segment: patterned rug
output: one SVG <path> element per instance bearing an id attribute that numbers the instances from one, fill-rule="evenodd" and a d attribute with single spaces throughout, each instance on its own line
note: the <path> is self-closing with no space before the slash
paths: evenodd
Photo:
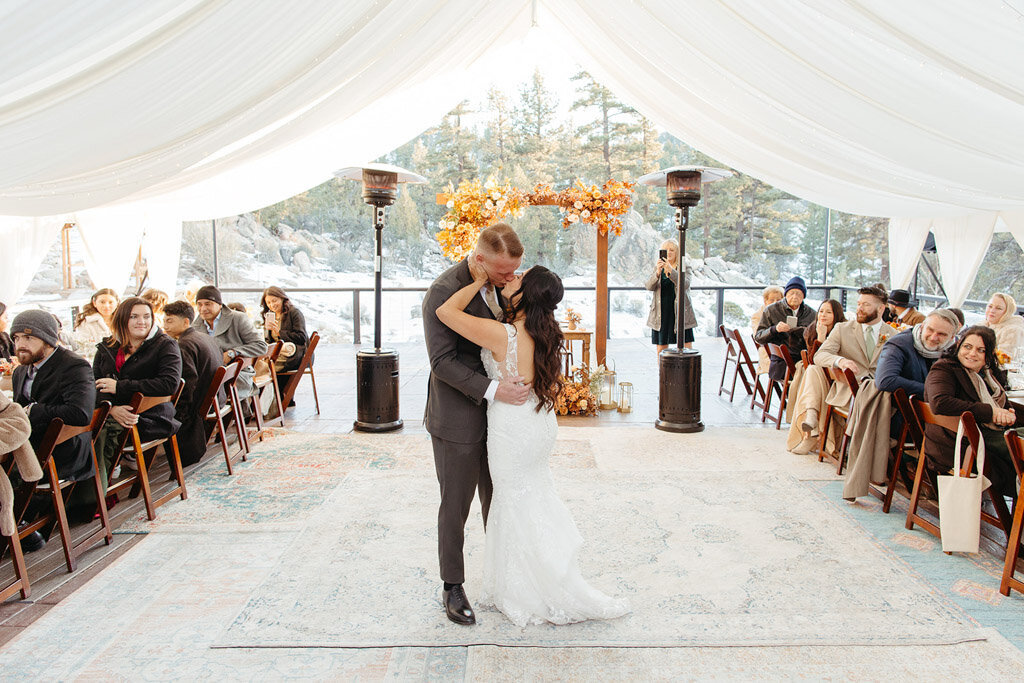
<path id="1" fill-rule="evenodd" d="M 555 469 L 556 484 L 588 542 L 582 554 L 584 572 L 600 590 L 630 599 L 635 612 L 615 621 L 517 628 L 497 612 L 479 611 L 477 627 L 453 629 L 442 613 L 436 576 L 436 482 L 426 472 L 350 472 L 308 524 L 215 646 L 220 647 L 344 647 L 457 645 L 651 647 L 661 646 L 941 644 L 978 639 L 977 624 L 873 543 L 846 516 L 822 504 L 820 496 L 788 475 L 759 472 L 634 473 Z M 481 576 L 482 532 L 475 514 L 467 535 L 467 588 L 472 598 L 474 578 Z"/>

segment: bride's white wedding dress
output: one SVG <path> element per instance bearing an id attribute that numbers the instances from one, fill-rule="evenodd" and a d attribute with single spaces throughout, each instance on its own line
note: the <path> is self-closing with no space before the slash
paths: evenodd
<path id="1" fill-rule="evenodd" d="M 570 514 L 554 489 L 548 462 L 556 437 L 557 423 L 554 413 L 548 410 L 535 411 L 538 399 L 532 394 L 521 407 L 493 400 L 488 407 L 488 461 L 493 487 L 485 538 L 482 604 L 494 606 L 517 625 L 548 622 L 559 624 L 618 617 L 630 611 L 626 601 L 612 598 L 591 587 L 580 574 L 577 561 L 582 539 Z M 505 359 L 500 364 L 486 348 L 480 353 L 489 378 L 499 380 L 518 375 L 516 332 L 512 325 L 505 324 L 508 337 Z"/>

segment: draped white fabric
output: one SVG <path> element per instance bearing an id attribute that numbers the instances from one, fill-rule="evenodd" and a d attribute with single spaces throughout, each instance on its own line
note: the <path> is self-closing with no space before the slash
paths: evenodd
<path id="1" fill-rule="evenodd" d="M 888 228 L 888 238 L 890 281 L 892 288 L 907 288 L 913 279 L 919 259 L 932 223 L 931 219 L 914 219 L 900 218 L 890 220 Z"/>
<path id="2" fill-rule="evenodd" d="M 82 240 L 86 270 L 96 289 L 110 288 L 120 294 L 125 288 L 131 276 L 139 251 L 146 224 L 146 212 L 135 205 L 112 209 L 102 209 L 83 211 L 76 213 L 76 224 Z"/>
<path id="3" fill-rule="evenodd" d="M 9 306 L 15 303 L 24 293 L 54 240 L 58 237 L 63 221 L 51 218 L 32 218 L 4 217 L 0 216 L 0 301 Z"/>
<path id="4" fill-rule="evenodd" d="M 264 206 L 314 186 L 340 166 L 377 157 L 428 127 L 470 91 L 469 68 L 528 33 L 531 17 L 530 0 L 290 0 L 284 3 L 243 0 L 11 0 L 0 7 L 0 214 L 54 215 L 127 203 L 188 221 L 227 215 Z M 804 198 L 841 210 L 878 216 L 950 216 L 1024 209 L 1024 41 L 1018 0 L 787 0 L 696 0 L 682 4 L 673 0 L 536 0 L 536 15 L 542 34 L 563 44 L 595 77 L 673 134 L 723 162 Z"/>
<path id="5" fill-rule="evenodd" d="M 934 232 L 941 277 L 951 306 L 960 307 L 968 296 L 976 274 L 990 244 L 996 220 L 996 214 L 979 214 L 971 216 L 935 219 L 930 229 Z"/>

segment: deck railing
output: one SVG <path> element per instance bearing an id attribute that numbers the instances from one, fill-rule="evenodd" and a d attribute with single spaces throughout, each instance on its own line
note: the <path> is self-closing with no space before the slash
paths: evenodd
<path id="1" fill-rule="evenodd" d="M 374 290 L 371 286 L 355 287 L 288 287 L 288 293 L 350 293 L 352 297 L 353 343 L 362 344 L 361 329 L 361 293 L 372 294 Z M 725 318 L 726 293 L 732 291 L 760 292 L 765 285 L 702 285 L 690 287 L 692 293 L 706 291 L 715 292 L 715 325 L 716 335 Z M 852 292 L 855 298 L 858 287 L 833 284 L 831 285 L 808 285 L 808 292 L 821 295 L 813 298 L 821 300 L 832 298 L 838 299 L 845 310 L 848 306 Z M 646 288 L 639 286 L 608 286 L 608 322 L 609 337 L 611 337 L 611 295 L 617 292 L 647 292 Z M 932 305 L 920 307 L 927 309 L 933 308 L 945 303 L 946 299 L 940 296 L 918 294 L 917 298 Z M 384 287 L 381 291 L 385 294 L 393 292 L 427 292 L 427 287 Z M 220 287 L 221 291 L 227 293 L 262 293 L 262 288 L 236 287 Z M 987 302 L 981 301 L 967 300 L 963 307 L 967 310 L 984 310 Z M 566 291 L 583 291 L 596 292 L 595 287 L 581 286 L 565 286 Z"/>

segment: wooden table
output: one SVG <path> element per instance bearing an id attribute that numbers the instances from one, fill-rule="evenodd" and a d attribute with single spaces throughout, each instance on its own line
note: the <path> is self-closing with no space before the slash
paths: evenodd
<path id="1" fill-rule="evenodd" d="M 580 366 L 590 369 L 590 352 L 591 340 L 594 332 L 581 329 L 571 330 L 563 328 L 562 333 L 570 349 L 574 341 L 580 341 L 582 344 L 582 352 Z"/>

